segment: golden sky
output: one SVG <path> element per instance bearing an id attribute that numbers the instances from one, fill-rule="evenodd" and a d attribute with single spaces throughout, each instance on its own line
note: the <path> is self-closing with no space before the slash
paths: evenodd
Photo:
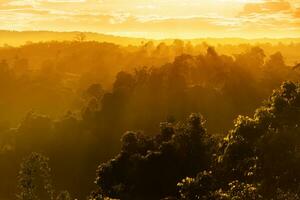
<path id="1" fill-rule="evenodd" d="M 129 36 L 153 38 L 190 38 L 213 37 L 243 37 L 248 38 L 271 37 L 300 37 L 300 0 L 0 0 L 0 29 L 11 30 L 41 30 L 64 31 L 87 31 Z"/>

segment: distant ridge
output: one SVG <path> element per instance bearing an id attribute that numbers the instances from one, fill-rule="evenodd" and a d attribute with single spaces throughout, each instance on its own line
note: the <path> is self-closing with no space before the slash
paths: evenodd
<path id="1" fill-rule="evenodd" d="M 120 36 L 112 35 L 90 32 L 66 32 L 44 31 L 16 31 L 0 30 L 0 46 L 6 45 L 16 46 L 23 45 L 29 42 L 35 42 L 58 41 L 69 41 L 76 40 L 76 36 L 79 34 L 84 34 L 87 41 L 108 42 L 117 44 L 122 45 L 139 45 L 146 42 L 151 41 L 155 43 L 164 42 L 168 43 L 172 43 L 175 39 L 154 39 L 140 38 Z M 225 44 L 260 43 L 293 43 L 300 43 L 300 38 L 259 38 L 255 39 L 233 38 L 197 38 L 193 39 L 181 39 L 195 43 L 200 43 L 205 42 L 209 44 Z"/>
<path id="2" fill-rule="evenodd" d="M 25 44 L 29 42 L 34 42 L 57 41 L 69 41 L 76 40 L 76 36 L 81 33 L 85 35 L 87 41 L 109 42 L 118 44 L 123 45 L 127 45 L 131 44 L 136 45 L 148 40 L 141 38 L 133 38 L 117 36 L 97 33 L 87 32 L 65 32 L 43 31 L 14 31 L 0 30 L 0 45 L 8 44 L 13 46 Z"/>

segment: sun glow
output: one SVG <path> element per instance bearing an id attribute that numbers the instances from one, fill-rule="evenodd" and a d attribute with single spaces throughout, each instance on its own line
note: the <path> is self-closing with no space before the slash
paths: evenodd
<path id="1" fill-rule="evenodd" d="M 249 38 L 256 37 L 298 37 L 300 33 L 300 0 L 213 0 L 209 1 L 189 0 L 167 0 L 163 1 L 151 0 L 134 0 L 130 1 L 120 0 L 36 0 L 26 0 L 22 1 L 10 0 L 2 0 L 0 3 L 0 29 L 17 30 L 42 30 L 65 31 L 86 31 L 106 33 L 112 33 L 130 36 L 159 38 L 164 37 L 245 37 Z"/>

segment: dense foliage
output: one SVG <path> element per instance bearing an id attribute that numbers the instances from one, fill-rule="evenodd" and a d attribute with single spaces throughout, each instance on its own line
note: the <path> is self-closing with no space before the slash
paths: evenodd
<path id="1" fill-rule="evenodd" d="M 179 199 L 195 200 L 200 199 L 214 199 L 218 200 L 241 199 L 251 200 L 266 199 L 298 199 L 300 176 L 299 172 L 300 162 L 299 152 L 300 140 L 300 131 L 299 127 L 300 119 L 300 85 L 292 82 L 284 82 L 279 89 L 274 91 L 269 100 L 265 102 L 263 106 L 256 110 L 254 117 L 239 116 L 235 122 L 235 127 L 228 133 L 224 139 L 213 138 L 207 134 L 198 115 L 192 114 L 187 123 L 173 125 L 163 123 L 162 133 L 151 139 L 147 139 L 135 133 L 128 133 L 123 136 L 123 148 L 119 155 L 107 163 L 100 165 L 97 175 L 97 182 L 103 195 L 121 199 L 159 199 L 169 196 Z"/>
<path id="2" fill-rule="evenodd" d="M 202 121 L 198 115 L 194 114 L 189 117 L 188 121 L 175 127 L 170 124 L 166 123 L 161 124 L 161 133 L 153 138 L 150 138 L 138 133 L 129 132 L 124 135 L 122 139 L 122 151 L 116 158 L 100 166 L 97 173 L 98 174 L 97 183 L 100 187 L 102 192 L 107 196 L 120 199 L 158 199 L 170 194 L 176 194 L 176 183 L 186 176 L 193 176 L 199 171 L 207 168 L 211 161 L 210 156 L 213 150 L 211 148 L 211 139 L 202 126 Z"/>
<path id="3" fill-rule="evenodd" d="M 190 198 L 194 195 L 211 197 L 212 196 L 262 196 L 266 198 L 265 194 L 279 194 L 283 197 L 297 195 L 298 167 L 297 149 L 298 113 L 297 97 L 298 85 L 287 82 L 250 118 L 254 111 L 284 80 L 299 81 L 300 75 L 299 70 L 294 64 L 299 44 L 221 45 L 210 47 L 205 43 L 196 45 L 178 40 L 171 43 L 144 43 L 139 46 L 119 46 L 114 44 L 85 41 L 32 43 L 19 47 L 0 47 L 0 177 L 0 198 L 12 200 L 17 192 L 15 177 L 23 158 L 32 152 L 40 152 L 51 159 L 53 181 L 59 190 L 66 189 L 75 197 L 83 199 L 94 187 L 95 191 L 91 196 L 103 198 L 139 199 L 143 198 L 156 199 L 171 196 L 175 198 Z M 98 188 L 93 183 L 95 171 L 100 163 L 97 182 Z M 184 121 L 192 113 L 202 113 L 203 118 L 196 114 Z M 212 182 L 202 188 L 202 181 Z M 60 198 L 69 198 L 66 193 L 61 193 Z M 233 188 L 242 188 L 243 193 L 239 193 Z M 237 119 L 233 128 L 232 120 Z M 204 129 L 203 121 L 207 119 Z M 127 130 L 131 130 L 122 136 Z"/>

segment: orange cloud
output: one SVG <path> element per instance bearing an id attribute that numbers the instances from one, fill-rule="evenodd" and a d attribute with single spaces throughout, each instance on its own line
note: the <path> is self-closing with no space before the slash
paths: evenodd
<path id="1" fill-rule="evenodd" d="M 299 18 L 300 18 L 300 8 L 297 8 L 295 12 L 294 13 L 294 17 Z"/>
<path id="2" fill-rule="evenodd" d="M 244 8 L 243 12 L 241 12 L 242 15 L 246 15 L 258 13 L 266 13 L 283 12 L 287 12 L 291 10 L 291 5 L 288 1 L 282 0 L 277 0 L 273 1 L 269 0 L 261 3 L 249 3 L 244 6 Z"/>

